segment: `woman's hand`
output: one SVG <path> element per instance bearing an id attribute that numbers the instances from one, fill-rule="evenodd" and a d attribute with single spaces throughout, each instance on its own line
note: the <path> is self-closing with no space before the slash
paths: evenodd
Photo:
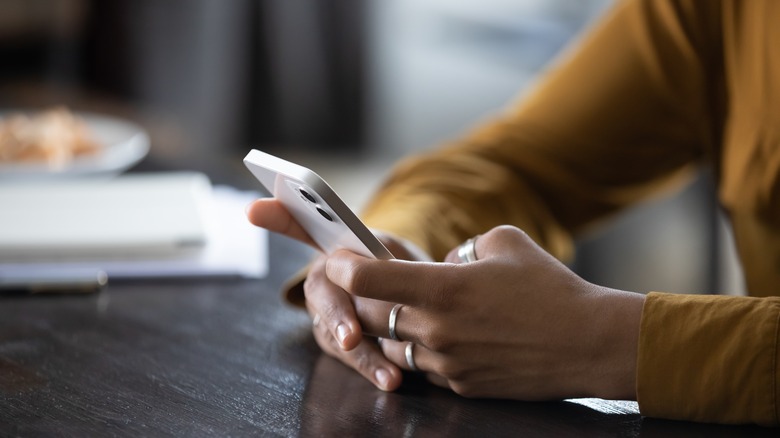
<path id="1" fill-rule="evenodd" d="M 320 270 L 334 290 L 345 290 L 355 296 L 381 301 L 366 301 L 356 307 L 364 331 L 380 336 L 387 332 L 390 303 L 404 304 L 397 315 L 396 331 L 402 340 L 413 342 L 413 359 L 418 369 L 427 373 L 430 380 L 466 396 L 542 400 L 583 396 L 634 400 L 637 342 L 644 295 L 604 288 L 588 283 L 540 248 L 522 231 L 513 227 L 497 227 L 476 240 L 477 261 L 463 264 L 455 249 L 448 255 L 445 263 L 371 260 L 347 251 L 339 251 L 321 262 Z M 408 368 L 405 344 L 383 342 L 382 346 L 386 356 L 399 367 Z"/>
<path id="2" fill-rule="evenodd" d="M 388 306 L 393 306 L 388 303 L 379 303 L 374 300 L 353 297 L 331 282 L 325 274 L 327 256 L 322 254 L 311 265 L 304 286 L 307 309 L 313 320 L 313 331 L 316 341 L 323 350 L 359 372 L 379 388 L 388 391 L 394 390 L 400 385 L 402 378 L 399 368 L 384 356 L 375 337 L 364 336 L 355 308 L 363 309 L 362 313 L 381 312 Z M 271 198 L 264 198 L 254 202 L 246 208 L 247 217 L 253 224 L 298 240 L 311 246 L 317 250 L 321 250 L 278 200 Z M 424 253 L 409 243 L 380 233 L 379 237 L 395 257 L 420 260 L 428 257 Z M 387 345 L 393 345 L 395 341 L 387 341 Z"/>

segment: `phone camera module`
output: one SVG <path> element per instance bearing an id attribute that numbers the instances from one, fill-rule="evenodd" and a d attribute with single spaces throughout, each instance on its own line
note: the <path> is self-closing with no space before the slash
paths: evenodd
<path id="1" fill-rule="evenodd" d="M 312 195 L 302 188 L 299 188 L 298 190 L 303 197 L 310 202 L 315 203 L 316 203 L 316 200 Z"/>
<path id="2" fill-rule="evenodd" d="M 323 209 L 321 207 L 317 206 L 316 208 L 317 212 L 327 220 L 331 222 L 333 222 L 333 220 L 332 216 Z"/>

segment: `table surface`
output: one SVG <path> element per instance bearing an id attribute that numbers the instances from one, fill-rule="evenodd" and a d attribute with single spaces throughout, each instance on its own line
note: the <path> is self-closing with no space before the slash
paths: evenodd
<path id="1" fill-rule="evenodd" d="M 259 281 L 232 280 L 131 282 L 111 284 L 99 294 L 80 296 L 0 296 L 0 435 L 131 436 L 402 436 L 624 436 L 776 436 L 778 431 L 750 426 L 721 426 L 641 418 L 634 402 L 614 402 L 592 399 L 539 403 L 467 399 L 428 384 L 418 376 L 409 375 L 399 391 L 385 394 L 342 365 L 320 352 L 311 335 L 307 315 L 282 303 L 278 291 L 283 280 L 306 261 L 309 251 L 283 237 L 271 236 L 271 276 Z"/>

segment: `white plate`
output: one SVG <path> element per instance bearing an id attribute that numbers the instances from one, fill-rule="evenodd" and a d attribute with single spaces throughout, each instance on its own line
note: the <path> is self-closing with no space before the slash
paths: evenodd
<path id="1" fill-rule="evenodd" d="M 110 117 L 87 113 L 73 113 L 86 123 L 95 141 L 102 145 L 102 150 L 94 154 L 75 158 L 63 168 L 51 168 L 45 163 L 0 163 L 0 181 L 9 180 L 33 180 L 87 176 L 107 176 L 119 174 L 144 158 L 148 153 L 150 144 L 148 135 L 142 127 L 130 122 Z M 9 114 L 11 111 L 2 111 L 0 115 Z"/>

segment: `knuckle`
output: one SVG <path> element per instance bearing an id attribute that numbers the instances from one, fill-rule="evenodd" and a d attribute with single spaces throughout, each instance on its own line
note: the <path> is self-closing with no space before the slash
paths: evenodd
<path id="1" fill-rule="evenodd" d="M 460 282 L 457 277 L 455 271 L 446 278 L 433 278 L 425 284 L 423 290 L 427 291 L 424 297 L 424 301 L 423 305 L 427 308 L 432 309 L 438 309 L 444 312 L 452 309 L 455 304 L 456 294 Z"/>
<path id="2" fill-rule="evenodd" d="M 441 335 L 442 331 L 441 331 L 434 328 L 421 335 L 421 339 L 424 345 L 431 350 L 441 353 L 444 353 L 448 351 L 453 347 L 453 343 L 449 337 L 444 335 Z"/>
<path id="3" fill-rule="evenodd" d="M 525 240 L 529 239 L 527 233 L 515 226 L 509 225 L 501 225 L 494 228 L 484 235 L 485 238 L 490 239 L 490 241 L 497 241 L 497 242 L 510 240 L 512 241 Z"/>
<path id="4" fill-rule="evenodd" d="M 505 250 L 512 248 L 526 248 L 530 245 L 533 245 L 533 241 L 529 235 L 519 228 L 511 225 L 502 225 L 494 228 L 480 237 L 478 243 L 479 247 L 484 251 L 491 252 L 498 251 L 503 248 Z"/>
<path id="5" fill-rule="evenodd" d="M 372 361 L 369 355 L 364 352 L 362 352 L 353 356 L 353 362 L 352 366 L 360 373 L 366 375 L 372 370 Z"/>
<path id="6" fill-rule="evenodd" d="M 328 301 L 324 305 L 320 310 L 321 317 L 325 319 L 329 325 L 334 325 L 338 323 L 340 314 L 340 308 L 335 302 Z"/>

